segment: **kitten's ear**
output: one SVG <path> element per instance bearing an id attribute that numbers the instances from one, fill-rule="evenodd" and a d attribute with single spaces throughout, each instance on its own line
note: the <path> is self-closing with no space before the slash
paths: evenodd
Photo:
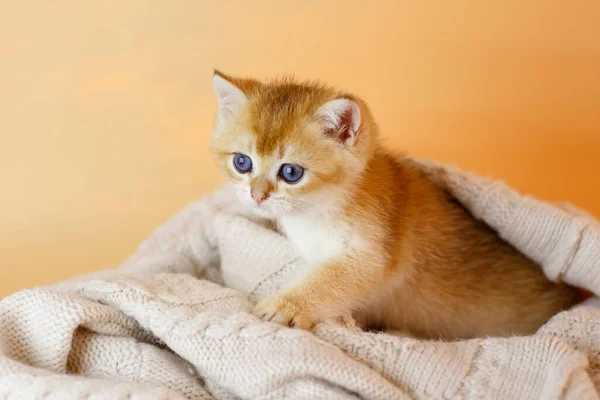
<path id="1" fill-rule="evenodd" d="M 213 78 L 213 85 L 217 98 L 218 105 L 217 116 L 218 120 L 223 122 L 237 115 L 240 110 L 247 104 L 248 99 L 244 92 L 228 79 L 229 77 L 215 70 Z"/>
<path id="2" fill-rule="evenodd" d="M 342 142 L 348 145 L 353 145 L 359 132 L 361 124 L 361 114 L 360 109 L 357 103 L 347 98 L 342 98 L 327 102 L 317 110 L 317 117 L 322 121 L 325 134 Z"/>

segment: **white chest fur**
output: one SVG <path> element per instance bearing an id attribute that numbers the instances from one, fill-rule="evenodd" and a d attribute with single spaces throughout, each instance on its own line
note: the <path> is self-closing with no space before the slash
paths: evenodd
<path id="1" fill-rule="evenodd" d="M 312 264 L 319 263 L 323 263 L 336 258 L 343 253 L 346 242 L 347 234 L 346 230 L 334 221 L 324 218 L 316 218 L 304 216 L 288 216 L 282 218 L 278 221 L 279 227 L 293 244 L 300 255 L 304 260 Z"/>

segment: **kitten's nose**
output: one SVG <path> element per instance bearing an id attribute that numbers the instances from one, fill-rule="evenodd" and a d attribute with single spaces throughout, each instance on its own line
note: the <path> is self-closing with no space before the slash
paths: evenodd
<path id="1" fill-rule="evenodd" d="M 260 204 L 266 200 L 269 196 L 269 193 L 258 192 L 252 191 L 252 196 L 255 201 L 259 204 Z"/>

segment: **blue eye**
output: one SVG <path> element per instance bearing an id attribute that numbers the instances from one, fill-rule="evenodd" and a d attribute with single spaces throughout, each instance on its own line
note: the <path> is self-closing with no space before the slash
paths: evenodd
<path id="1" fill-rule="evenodd" d="M 252 169 L 252 162 L 251 158 L 243 154 L 236 153 L 234 156 L 233 161 L 234 166 L 237 171 L 243 174 L 246 173 L 250 172 Z"/>
<path id="2" fill-rule="evenodd" d="M 296 183 L 303 177 L 304 171 L 302 167 L 296 165 L 290 164 L 283 164 L 280 169 L 279 174 L 286 182 L 291 184 Z"/>

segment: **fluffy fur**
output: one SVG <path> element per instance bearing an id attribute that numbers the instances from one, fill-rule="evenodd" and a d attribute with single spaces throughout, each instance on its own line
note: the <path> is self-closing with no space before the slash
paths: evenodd
<path id="1" fill-rule="evenodd" d="M 253 215 L 273 221 L 296 247 L 308 266 L 295 281 L 276 296 L 259 302 L 254 311 L 263 318 L 306 329 L 322 319 L 351 313 L 367 328 L 403 330 L 420 337 L 449 339 L 532 333 L 555 313 L 572 305 L 576 294 L 572 288 L 548 281 L 539 267 L 502 240 L 487 226 L 473 218 L 462 206 L 405 160 L 388 154 L 377 142 L 378 129 L 366 104 L 355 96 L 315 83 L 299 83 L 286 79 L 263 83 L 256 80 L 235 78 L 215 71 L 214 84 L 219 104 L 212 144 L 220 168 L 236 189 L 240 201 Z M 305 170 L 303 178 L 296 184 L 286 183 L 277 173 L 284 162 L 300 166 Z M 252 172 L 242 174 L 233 167 L 233 156 L 238 153 L 251 157 L 253 164 Z"/>

